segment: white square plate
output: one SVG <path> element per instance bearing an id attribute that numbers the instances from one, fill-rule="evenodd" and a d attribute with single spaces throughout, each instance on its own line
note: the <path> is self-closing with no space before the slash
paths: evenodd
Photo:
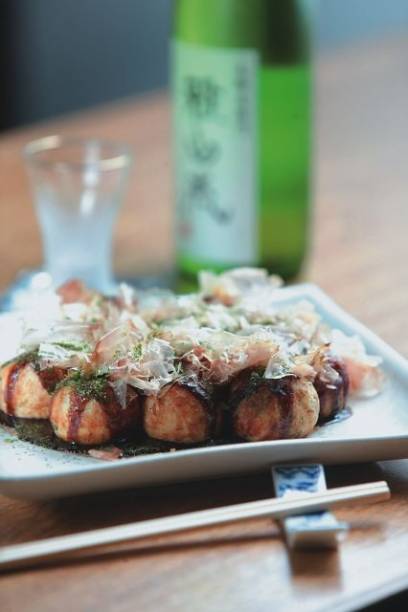
<path id="1" fill-rule="evenodd" d="M 268 470 L 272 464 L 293 462 L 344 463 L 402 458 L 408 458 L 408 362 L 369 330 L 346 313 L 318 288 L 308 284 L 279 289 L 279 302 L 286 305 L 304 298 L 312 302 L 325 321 L 349 335 L 359 334 L 369 352 L 381 356 L 387 380 L 383 393 L 374 398 L 350 402 L 352 417 L 341 421 L 329 423 L 316 429 L 308 438 L 303 439 L 234 444 L 149 455 L 104 462 L 85 456 L 46 449 L 21 441 L 0 426 L 0 492 L 10 496 L 29 499 L 50 498 L 113 489 L 161 484 L 194 479 L 216 477 Z"/>

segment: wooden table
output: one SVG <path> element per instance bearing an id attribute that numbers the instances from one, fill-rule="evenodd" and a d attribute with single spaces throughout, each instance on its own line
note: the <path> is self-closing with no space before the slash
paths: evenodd
<path id="1" fill-rule="evenodd" d="M 248 522 L 243 525 L 209 529 L 139 545 L 134 553 L 102 560 L 2 576 L 0 580 L 0 609 L 4 612 L 28 610 L 45 612 L 57 609 L 135 611 L 233 611 L 296 610 L 300 605 L 303 611 L 354 609 L 408 586 L 408 461 L 396 461 L 374 465 L 352 466 L 327 469 L 330 486 L 384 478 L 391 484 L 392 500 L 381 506 L 338 510 L 337 516 L 350 522 L 354 528 L 338 552 L 288 554 L 275 526 L 266 520 Z M 317 68 L 317 173 L 314 242 L 306 277 L 319 284 L 347 309 L 371 327 L 398 350 L 408 357 L 408 334 L 406 330 L 408 307 L 408 207 L 407 203 L 408 117 L 407 41 L 395 39 L 344 51 L 320 60 Z M 21 162 L 20 147 L 30 138 L 55 132 L 130 140 L 136 149 L 136 165 L 131 187 L 116 233 L 116 270 L 125 275 L 147 267 L 157 270 L 167 268 L 171 257 L 171 204 L 168 101 L 164 95 L 157 95 L 3 135 L 0 140 L 0 286 L 5 288 L 20 268 L 40 263 L 40 243 Z M 266 497 L 272 493 L 269 475 L 91 496 L 44 503 L 28 503 L 0 498 L 0 544 L 13 543 L 138 519 Z"/>

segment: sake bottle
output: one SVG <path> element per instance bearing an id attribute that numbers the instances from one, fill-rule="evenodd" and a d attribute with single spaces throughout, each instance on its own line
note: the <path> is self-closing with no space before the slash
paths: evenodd
<path id="1" fill-rule="evenodd" d="M 260 266 L 289 280 L 299 273 L 307 251 L 311 190 L 311 109 L 311 42 L 315 0 L 174 0 L 172 58 L 172 94 L 174 181 L 176 205 L 176 259 L 181 278 L 192 287 L 199 269 L 219 271 L 238 266 Z"/>

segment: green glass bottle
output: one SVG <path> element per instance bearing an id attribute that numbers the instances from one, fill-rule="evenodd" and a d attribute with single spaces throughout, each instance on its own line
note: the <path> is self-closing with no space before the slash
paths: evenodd
<path id="1" fill-rule="evenodd" d="M 261 266 L 288 279 L 298 274 L 307 251 L 311 165 L 311 33 L 315 0 L 175 0 L 172 49 L 172 78 L 176 215 L 176 246 L 178 270 L 185 287 L 193 285 L 198 271 L 203 268 L 218 271 L 241 265 Z"/>

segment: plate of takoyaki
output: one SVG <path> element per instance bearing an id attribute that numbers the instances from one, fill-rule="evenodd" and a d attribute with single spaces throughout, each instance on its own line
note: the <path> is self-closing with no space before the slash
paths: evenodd
<path id="1" fill-rule="evenodd" d="M 313 285 L 282 287 L 279 280 L 258 269 L 241 268 L 218 275 L 203 271 L 198 292 L 181 296 L 165 290 L 138 290 L 121 284 L 115 296 L 105 296 L 73 280 L 57 289 L 49 286 L 34 290 L 16 311 L 0 316 L 0 491 L 22 497 L 53 497 L 128 486 L 137 486 L 263 470 L 275 463 L 294 461 L 347 462 L 408 457 L 407 362 L 366 328 L 354 320 Z"/>

